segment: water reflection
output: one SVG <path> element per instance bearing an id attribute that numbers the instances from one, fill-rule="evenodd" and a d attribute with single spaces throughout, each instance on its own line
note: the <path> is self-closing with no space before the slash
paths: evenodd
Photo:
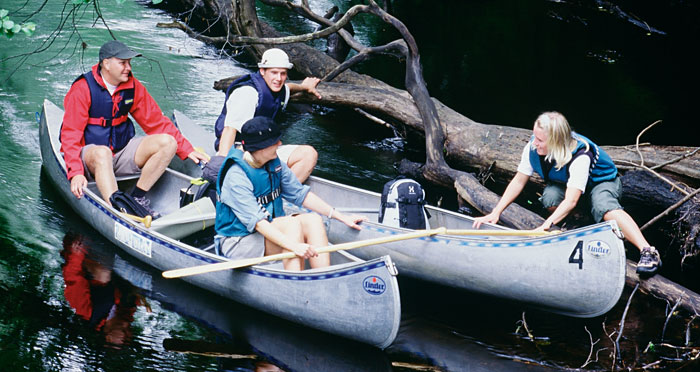
<path id="1" fill-rule="evenodd" d="M 77 315 L 84 320 L 87 326 L 103 334 L 105 340 L 108 344 L 116 347 L 129 343 L 133 335 L 131 328 L 137 306 L 145 306 L 150 313 L 150 308 L 144 297 L 138 293 L 138 289 L 126 281 L 112 274 L 112 268 L 93 257 L 85 237 L 72 233 L 67 233 L 63 240 L 63 249 L 60 253 L 64 260 L 62 271 L 65 285 L 64 296 Z"/>

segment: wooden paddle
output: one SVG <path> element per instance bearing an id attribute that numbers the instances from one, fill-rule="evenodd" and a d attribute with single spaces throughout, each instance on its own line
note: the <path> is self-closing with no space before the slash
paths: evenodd
<path id="1" fill-rule="evenodd" d="M 494 230 L 462 229 L 447 229 L 445 233 L 447 235 L 462 235 L 485 236 L 544 236 L 548 235 L 557 234 L 561 231 L 544 231 L 522 230 Z"/>
<path id="2" fill-rule="evenodd" d="M 121 212 L 120 213 L 129 218 L 138 222 L 141 222 L 146 228 L 150 228 L 151 226 L 152 220 L 152 216 L 150 215 L 146 215 L 145 217 L 141 217 Z"/>
<path id="3" fill-rule="evenodd" d="M 162 273 L 163 277 L 168 278 L 176 278 L 213 272 L 255 265 L 266 262 L 298 257 L 292 251 L 278 254 L 260 257 L 222 262 L 213 264 L 208 264 L 179 269 L 169 270 Z M 315 249 L 318 254 L 342 250 L 347 250 L 371 245 L 382 244 L 404 240 L 429 236 L 437 234 L 444 234 L 447 230 L 443 227 L 429 230 L 419 230 L 409 233 L 369 239 L 358 241 L 332 245 Z"/>

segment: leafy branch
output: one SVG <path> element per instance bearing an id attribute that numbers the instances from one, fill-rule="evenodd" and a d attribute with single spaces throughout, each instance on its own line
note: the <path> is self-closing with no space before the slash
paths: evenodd
<path id="1" fill-rule="evenodd" d="M 35 30 L 36 26 L 35 22 L 28 22 L 18 23 L 12 20 L 9 16 L 9 11 L 5 9 L 0 9 L 0 32 L 7 37 L 10 38 L 17 34 L 21 32 L 25 33 L 27 36 L 31 36 Z"/>

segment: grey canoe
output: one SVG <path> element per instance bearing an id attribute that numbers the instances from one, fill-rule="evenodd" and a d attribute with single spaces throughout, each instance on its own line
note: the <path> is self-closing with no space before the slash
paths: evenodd
<path id="1" fill-rule="evenodd" d="M 384 255 L 365 261 L 344 252 L 336 252 L 331 255 L 331 266 L 323 269 L 314 269 L 297 272 L 284 271 L 280 262 L 186 277 L 188 282 L 222 296 L 303 325 L 385 349 L 396 337 L 400 321 L 401 307 L 395 267 L 390 258 Z M 189 245 L 174 237 L 192 232 L 191 225 L 196 224 L 201 229 L 211 225 L 214 216 L 189 209 L 179 210 L 179 191 L 190 184 L 192 178 L 169 168 L 148 194 L 153 207 L 164 215 L 149 228 L 121 214 L 102 200 L 94 183 L 90 183 L 79 200 L 71 194 L 58 137 L 64 111 L 45 99 L 40 123 L 40 140 L 43 169 L 64 200 L 86 221 L 103 236 L 129 254 L 161 271 L 227 261 L 213 252 Z M 127 190 L 136 183 L 136 178 L 119 180 L 120 189 Z M 162 219 L 169 222 L 168 227 L 156 223 Z M 182 229 L 171 226 L 182 220 Z M 365 282 L 376 285 L 365 286 Z"/>
<path id="2" fill-rule="evenodd" d="M 465 236 L 443 235 L 407 240 L 400 244 L 372 246 L 353 250 L 353 254 L 365 259 L 390 255 L 403 275 L 447 286 L 525 303 L 549 311 L 575 317 L 593 317 L 606 313 L 617 303 L 625 286 L 625 253 L 622 235 L 615 221 L 597 224 L 544 237 L 518 236 Z M 329 239 L 334 244 L 409 232 L 410 230 L 383 225 L 377 222 L 380 203 L 380 194 L 312 176 L 306 182 L 316 194 L 325 200 L 330 200 L 335 208 L 368 216 L 369 221 L 364 223 L 362 231 L 350 230 L 337 220 L 327 221 Z M 471 229 L 473 219 L 468 216 L 427 205 L 430 216 L 429 223 L 431 228 L 444 227 L 451 229 Z M 174 118 L 185 135 L 192 143 L 211 153 L 213 149 L 213 135 L 176 110 Z M 487 230 L 508 230 L 504 227 L 490 224 L 481 228 Z M 293 205 L 284 204 L 290 212 L 297 211 Z"/>
<path id="3" fill-rule="evenodd" d="M 546 236 L 504 236 L 473 235 L 469 236 L 445 235 L 409 240 L 400 245 L 360 248 L 352 253 L 364 258 L 389 254 L 404 275 L 449 286 L 530 304 L 545 310 L 576 317 L 594 317 L 605 313 L 615 305 L 621 296 L 625 281 L 625 251 L 618 225 L 611 221 Z M 410 230 L 377 224 L 380 194 L 313 177 L 308 180 L 311 190 L 322 198 L 332 198 L 335 206 L 350 212 L 354 211 L 369 217 L 369 222 L 363 223 L 363 230 L 356 232 L 344 231 L 335 219 L 329 223 L 328 238 L 334 243 L 402 233 Z M 449 229 L 471 229 L 473 218 L 434 207 L 428 206 L 431 228 L 443 226 Z M 295 206 L 285 205 L 292 211 Z M 486 227 L 494 230 L 496 226 Z"/>

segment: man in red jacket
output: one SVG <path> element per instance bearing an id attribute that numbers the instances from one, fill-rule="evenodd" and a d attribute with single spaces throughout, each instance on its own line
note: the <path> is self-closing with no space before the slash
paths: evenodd
<path id="1" fill-rule="evenodd" d="M 109 203 L 110 196 L 118 189 L 115 176 L 141 174 L 131 195 L 157 218 L 158 212 L 153 212 L 145 195 L 164 172 L 175 153 L 182 159 L 189 158 L 196 163 L 206 160 L 206 156 L 196 151 L 161 110 L 144 86 L 132 75 L 130 59 L 141 55 L 115 39 L 106 43 L 100 48 L 98 65 L 76 79 L 64 99 L 65 112 L 60 137 L 67 169 L 67 176 L 71 183 L 71 192 L 79 199 L 83 194 L 83 189 L 89 181 L 94 180 L 104 200 Z M 129 114 L 135 119 L 148 136 L 135 138 L 135 130 Z"/>

